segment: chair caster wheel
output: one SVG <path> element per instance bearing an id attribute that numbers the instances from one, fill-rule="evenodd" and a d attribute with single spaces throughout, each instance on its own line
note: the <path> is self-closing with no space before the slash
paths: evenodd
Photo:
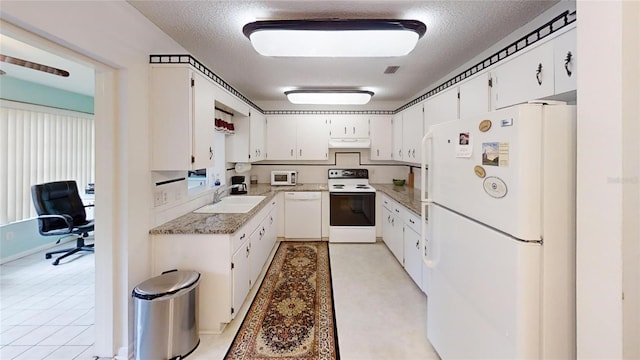
<path id="1" fill-rule="evenodd" d="M 50 254 L 45 254 L 45 258 L 48 259 L 49 259 L 53 256 Z"/>

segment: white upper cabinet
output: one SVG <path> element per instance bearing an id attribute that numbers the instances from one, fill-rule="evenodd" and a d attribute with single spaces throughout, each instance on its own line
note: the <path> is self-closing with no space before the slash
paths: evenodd
<path id="1" fill-rule="evenodd" d="M 402 161 L 413 163 L 421 163 L 421 144 L 423 133 L 423 103 L 419 103 L 403 111 L 402 124 L 403 132 L 402 141 Z"/>
<path id="2" fill-rule="evenodd" d="M 328 133 L 328 121 L 325 116 L 312 115 L 301 117 L 297 120 L 297 160 L 324 160 L 328 159 L 328 142 L 329 138 Z"/>
<path id="3" fill-rule="evenodd" d="M 388 115 L 373 115 L 369 117 L 369 122 L 371 146 L 370 156 L 371 160 L 392 160 L 393 145 L 392 128 L 392 116 Z"/>
<path id="4" fill-rule="evenodd" d="M 328 121 L 324 116 L 312 115 L 283 115 L 281 116 L 269 116 L 267 119 L 267 160 L 324 160 L 328 159 Z"/>
<path id="5" fill-rule="evenodd" d="M 186 65 L 165 65 L 163 66 L 152 66 L 151 71 L 150 103 L 152 131 L 152 170 L 192 170 L 213 167 L 214 163 L 213 151 L 214 147 L 215 92 L 214 85 L 210 80 Z"/>
<path id="6" fill-rule="evenodd" d="M 330 132 L 330 138 L 369 138 L 369 115 L 334 115 L 329 118 Z"/>
<path id="7" fill-rule="evenodd" d="M 485 72 L 463 83 L 459 87 L 459 118 L 463 119 L 490 111 L 490 88 L 489 84 L 490 78 L 489 73 Z"/>
<path id="8" fill-rule="evenodd" d="M 458 87 L 452 87 L 429 98 L 424 103 L 424 132 L 426 133 L 432 125 L 435 125 L 447 121 L 458 119 Z"/>
<path id="9" fill-rule="evenodd" d="M 495 110 L 512 105 L 550 96 L 554 94 L 554 64 L 553 43 L 547 42 L 518 56 L 495 68 L 492 72 L 492 104 Z"/>
<path id="10" fill-rule="evenodd" d="M 393 135 L 392 144 L 392 159 L 398 161 L 402 161 L 403 141 L 403 113 L 398 113 L 393 116 L 392 121 L 392 131 Z"/>
<path id="11" fill-rule="evenodd" d="M 266 119 L 265 115 L 256 110 L 252 110 L 250 113 L 250 156 L 251 162 L 263 160 L 266 158 Z"/>
<path id="12" fill-rule="evenodd" d="M 266 141 L 267 145 L 267 160 L 294 160 L 298 157 L 296 156 L 297 144 L 297 122 L 295 116 L 287 115 L 282 116 L 271 116 L 267 117 L 267 137 Z"/>
<path id="13" fill-rule="evenodd" d="M 560 94 L 577 89 L 576 84 L 577 72 L 576 32 L 575 28 L 567 32 L 554 39 L 554 54 L 555 76 L 555 93 Z"/>
<path id="14" fill-rule="evenodd" d="M 537 99 L 548 98 L 571 91 L 576 90 L 577 66 L 576 41 L 576 29 L 574 28 L 524 53 L 492 70 L 491 109 L 497 109 Z"/>
<path id="15" fill-rule="evenodd" d="M 266 117 L 257 110 L 252 109 L 248 116 L 236 115 L 233 120 L 235 131 L 233 135 L 226 137 L 226 162 L 254 162 L 264 160 L 266 155 Z"/>

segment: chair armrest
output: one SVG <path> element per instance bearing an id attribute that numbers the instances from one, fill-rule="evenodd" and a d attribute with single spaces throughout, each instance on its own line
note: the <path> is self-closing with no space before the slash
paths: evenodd
<path id="1" fill-rule="evenodd" d="M 38 216 L 38 219 L 51 219 L 56 218 L 64 220 L 70 232 L 73 228 L 73 219 L 71 216 L 64 214 L 61 215 L 42 215 Z"/>

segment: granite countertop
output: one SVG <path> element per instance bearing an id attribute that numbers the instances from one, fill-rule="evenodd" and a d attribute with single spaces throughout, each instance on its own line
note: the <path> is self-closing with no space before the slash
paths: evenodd
<path id="1" fill-rule="evenodd" d="M 402 205 L 415 213 L 419 215 L 421 213 L 421 209 L 420 190 L 418 189 L 411 188 L 407 186 L 398 186 L 391 184 L 371 184 L 379 193 L 383 193 L 387 195 Z"/>
<path id="2" fill-rule="evenodd" d="M 153 235 L 166 234 L 233 234 L 238 230 L 273 199 L 279 191 L 328 191 L 327 183 L 313 183 L 311 184 L 300 184 L 293 186 L 272 186 L 268 184 L 251 184 L 247 195 L 260 195 L 266 197 L 248 213 L 220 213 L 208 214 L 191 212 L 151 229 L 149 233 Z M 392 184 L 371 184 L 379 193 L 383 193 L 415 213 L 420 215 L 421 211 L 420 191 L 406 186 L 396 186 Z M 241 195 L 229 195 L 233 196 L 243 196 Z"/>
<path id="3" fill-rule="evenodd" d="M 247 195 L 260 195 L 266 197 L 260 203 L 247 213 L 223 213 L 207 214 L 190 212 L 186 214 L 154 228 L 149 231 L 150 235 L 169 234 L 232 234 L 237 231 L 248 221 L 271 201 L 278 192 L 287 191 L 328 191 L 327 183 L 323 184 L 300 184 L 293 186 L 272 186 L 269 184 L 251 184 Z M 241 195 L 229 195 L 232 196 L 243 196 Z"/>

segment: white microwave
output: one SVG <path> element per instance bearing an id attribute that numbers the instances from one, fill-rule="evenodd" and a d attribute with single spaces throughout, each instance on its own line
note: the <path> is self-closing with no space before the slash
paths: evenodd
<path id="1" fill-rule="evenodd" d="M 277 170 L 271 172 L 271 185 L 296 185 L 297 177 L 297 172 L 288 170 Z"/>

